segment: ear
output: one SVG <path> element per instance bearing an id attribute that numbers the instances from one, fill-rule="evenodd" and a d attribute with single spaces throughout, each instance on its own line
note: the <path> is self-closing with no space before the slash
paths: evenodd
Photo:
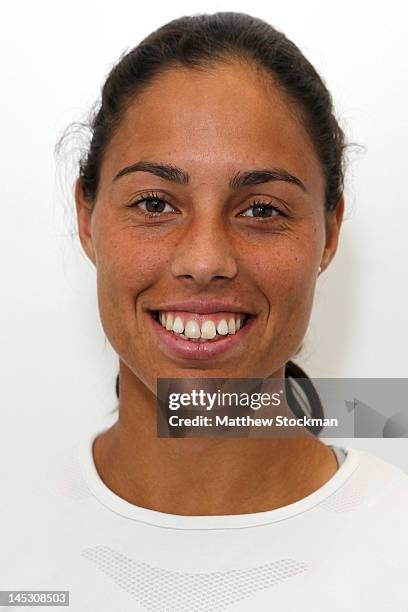
<path id="1" fill-rule="evenodd" d="M 338 245 L 340 232 L 344 214 L 344 196 L 342 195 L 338 202 L 335 210 L 326 213 L 326 242 L 324 252 L 322 258 L 321 266 L 324 270 L 329 265 L 336 253 Z"/>
<path id="2" fill-rule="evenodd" d="M 82 187 L 82 183 L 80 178 L 78 178 L 75 187 L 75 201 L 79 236 L 83 248 L 87 256 L 94 264 L 96 267 L 96 259 L 92 239 L 91 230 L 92 208 L 91 203 L 85 199 Z"/>

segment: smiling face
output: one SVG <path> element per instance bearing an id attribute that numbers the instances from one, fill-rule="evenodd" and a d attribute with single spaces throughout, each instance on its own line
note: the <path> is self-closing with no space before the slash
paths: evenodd
<path id="1" fill-rule="evenodd" d="M 335 214 L 324 212 L 325 184 L 322 169 L 310 139 L 285 95 L 270 80 L 247 65 L 230 62 L 205 71 L 174 67 L 155 78 L 129 106 L 104 155 L 97 198 L 91 214 L 77 182 L 76 199 L 80 238 L 85 251 L 96 265 L 100 317 L 107 337 L 125 366 L 152 390 L 158 377 L 263 377 L 280 374 L 303 340 L 309 323 L 319 265 L 326 265 L 335 253 L 342 214 L 342 201 Z M 191 319 L 188 336 L 204 324 L 210 337 L 219 329 L 220 335 L 206 342 L 178 338 L 159 323 L 158 316 L 169 328 L 177 317 L 184 328 Z M 247 323 L 234 334 L 231 326 L 240 316 Z M 223 321 L 230 326 L 228 336 Z"/>

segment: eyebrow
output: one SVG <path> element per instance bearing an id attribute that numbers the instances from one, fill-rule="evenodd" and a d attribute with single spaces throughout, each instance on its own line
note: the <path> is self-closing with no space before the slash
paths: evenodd
<path id="1" fill-rule="evenodd" d="M 305 185 L 299 178 L 280 168 L 273 168 L 269 169 L 256 169 L 242 172 L 238 172 L 230 179 L 229 184 L 231 189 L 236 190 L 240 188 L 264 183 L 274 181 L 284 181 L 298 186 L 303 191 L 307 193 Z M 114 177 L 114 181 L 128 174 L 136 172 L 148 172 L 159 177 L 172 182 L 183 185 L 188 184 L 190 179 L 189 174 L 176 166 L 169 164 L 165 164 L 147 161 L 139 161 L 120 170 Z"/>

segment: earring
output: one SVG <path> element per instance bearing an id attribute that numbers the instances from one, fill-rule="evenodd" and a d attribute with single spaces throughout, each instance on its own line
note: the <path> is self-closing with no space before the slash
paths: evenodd
<path id="1" fill-rule="evenodd" d="M 322 267 L 320 266 L 319 266 L 318 273 L 319 275 L 322 271 Z"/>

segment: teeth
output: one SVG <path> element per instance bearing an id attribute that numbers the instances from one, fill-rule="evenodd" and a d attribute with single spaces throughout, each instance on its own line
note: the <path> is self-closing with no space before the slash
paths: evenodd
<path id="1" fill-rule="evenodd" d="M 202 325 L 201 330 L 201 338 L 207 339 L 211 339 L 215 337 L 217 332 L 214 322 L 210 320 L 206 320 Z"/>
<path id="2" fill-rule="evenodd" d="M 226 320 L 224 319 L 222 320 L 221 320 L 217 326 L 217 330 L 218 334 L 223 335 L 227 335 L 228 333 L 228 325 Z"/>
<path id="3" fill-rule="evenodd" d="M 184 329 L 184 325 L 182 320 L 181 317 L 177 316 L 176 317 L 174 321 L 173 326 L 172 328 L 174 332 L 179 334 L 183 333 Z"/>
<path id="4" fill-rule="evenodd" d="M 228 321 L 225 319 L 220 320 L 217 325 L 210 319 L 205 320 L 202 324 L 200 330 L 200 326 L 196 319 L 189 319 L 185 325 L 182 317 L 169 312 L 160 312 L 158 314 L 158 319 L 163 327 L 165 327 L 168 331 L 172 331 L 184 339 L 188 339 L 194 341 L 204 341 L 214 339 L 217 335 L 222 336 L 230 335 L 234 334 L 241 329 L 244 318 L 244 315 L 231 316 Z"/>
<path id="5" fill-rule="evenodd" d="M 189 320 L 185 328 L 184 333 L 185 336 L 191 339 L 196 339 L 200 338 L 201 334 L 200 332 L 200 328 L 198 324 L 195 320 Z"/>

